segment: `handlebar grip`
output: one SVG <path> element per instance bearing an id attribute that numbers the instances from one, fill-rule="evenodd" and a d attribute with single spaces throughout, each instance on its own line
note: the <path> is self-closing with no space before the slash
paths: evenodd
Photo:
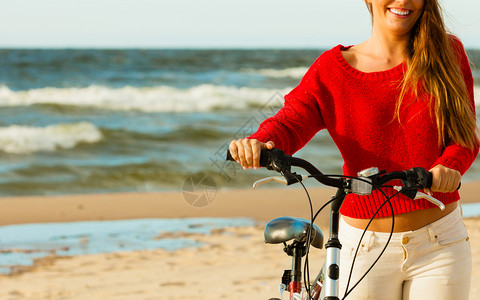
<path id="1" fill-rule="evenodd" d="M 427 189 L 431 188 L 433 181 L 433 174 L 431 172 L 427 172 L 427 182 L 425 186 L 426 190 Z"/>
<path id="2" fill-rule="evenodd" d="M 229 150 L 227 150 L 226 157 L 226 161 L 235 161 L 232 156 Z"/>
<path id="3" fill-rule="evenodd" d="M 267 149 L 263 149 L 261 150 L 260 159 L 260 166 L 265 167 L 270 167 L 272 160 L 272 153 L 273 149 L 271 150 Z M 226 159 L 228 161 L 235 161 L 232 156 L 229 150 L 227 150 Z"/>

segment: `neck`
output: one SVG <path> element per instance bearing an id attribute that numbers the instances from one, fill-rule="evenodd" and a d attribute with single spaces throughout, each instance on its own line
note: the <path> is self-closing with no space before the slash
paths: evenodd
<path id="1" fill-rule="evenodd" d="M 379 57 L 383 57 L 390 61 L 403 61 L 405 58 L 405 50 L 408 40 L 408 35 L 403 35 L 399 36 L 393 35 L 387 35 L 380 33 L 382 32 L 374 27 L 373 28 L 372 34 L 369 40 L 367 40 L 367 45 L 370 49 L 371 53 Z"/>

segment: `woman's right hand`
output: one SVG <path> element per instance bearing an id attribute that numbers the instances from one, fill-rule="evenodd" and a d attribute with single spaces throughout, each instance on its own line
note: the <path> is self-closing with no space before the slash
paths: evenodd
<path id="1" fill-rule="evenodd" d="M 271 141 L 263 143 L 255 139 L 249 139 L 245 138 L 245 139 L 234 140 L 230 143 L 229 148 L 232 158 L 240 164 L 244 169 L 251 168 L 257 169 L 260 165 L 260 154 L 262 149 L 273 149 L 275 144 Z"/>

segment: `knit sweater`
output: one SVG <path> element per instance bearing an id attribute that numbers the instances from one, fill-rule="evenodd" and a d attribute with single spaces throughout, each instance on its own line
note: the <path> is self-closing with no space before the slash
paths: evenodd
<path id="1" fill-rule="evenodd" d="M 264 121 L 260 126 L 257 132 L 250 137 L 264 142 L 273 141 L 276 147 L 291 155 L 308 143 L 319 130 L 327 129 L 338 148 L 344 160 L 343 171 L 345 175 L 356 176 L 358 171 L 375 166 L 388 172 L 405 170 L 415 167 L 422 167 L 428 170 L 438 164 L 457 170 L 463 175 L 473 162 L 479 149 L 470 150 L 453 143 L 445 147 L 439 146 L 436 120 L 428 101 L 431 97 L 424 93 L 415 100 L 412 94 L 405 97 L 400 110 L 400 123 L 393 117 L 399 93 L 399 86 L 406 68 L 406 62 L 386 71 L 366 73 L 355 69 L 345 60 L 341 52 L 349 47 L 339 45 L 325 52 L 313 63 L 297 87 L 285 96 L 284 107 L 274 116 Z M 340 210 L 343 215 L 355 218 L 371 218 L 386 199 L 379 191 L 374 191 L 372 195 L 362 196 L 349 194 Z M 435 207 L 427 200 L 412 200 L 402 195 L 392 198 L 393 212 L 397 214 Z M 473 78 L 467 57 L 461 43 L 457 39 L 458 56 L 473 107 Z M 459 200 L 459 195 L 457 191 L 451 193 L 434 193 L 434 197 L 446 204 Z M 376 217 L 384 217 L 392 214 L 390 206 L 385 204 Z M 396 192 L 390 188 L 384 188 L 384 192 L 390 197 Z"/>

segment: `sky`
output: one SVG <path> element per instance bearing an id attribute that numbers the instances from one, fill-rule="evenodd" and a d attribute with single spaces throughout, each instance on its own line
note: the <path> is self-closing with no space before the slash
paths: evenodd
<path id="1" fill-rule="evenodd" d="M 100 0 L 0 0 L 0 48 L 24 47 L 57 48 L 237 48 L 322 48 L 342 44 L 346 45 L 358 43 L 368 38 L 371 30 L 371 20 L 363 0 L 295 0 Z M 446 21 L 449 30 L 461 38 L 467 48 L 480 48 L 480 0 L 440 0 L 447 14 Z"/>

